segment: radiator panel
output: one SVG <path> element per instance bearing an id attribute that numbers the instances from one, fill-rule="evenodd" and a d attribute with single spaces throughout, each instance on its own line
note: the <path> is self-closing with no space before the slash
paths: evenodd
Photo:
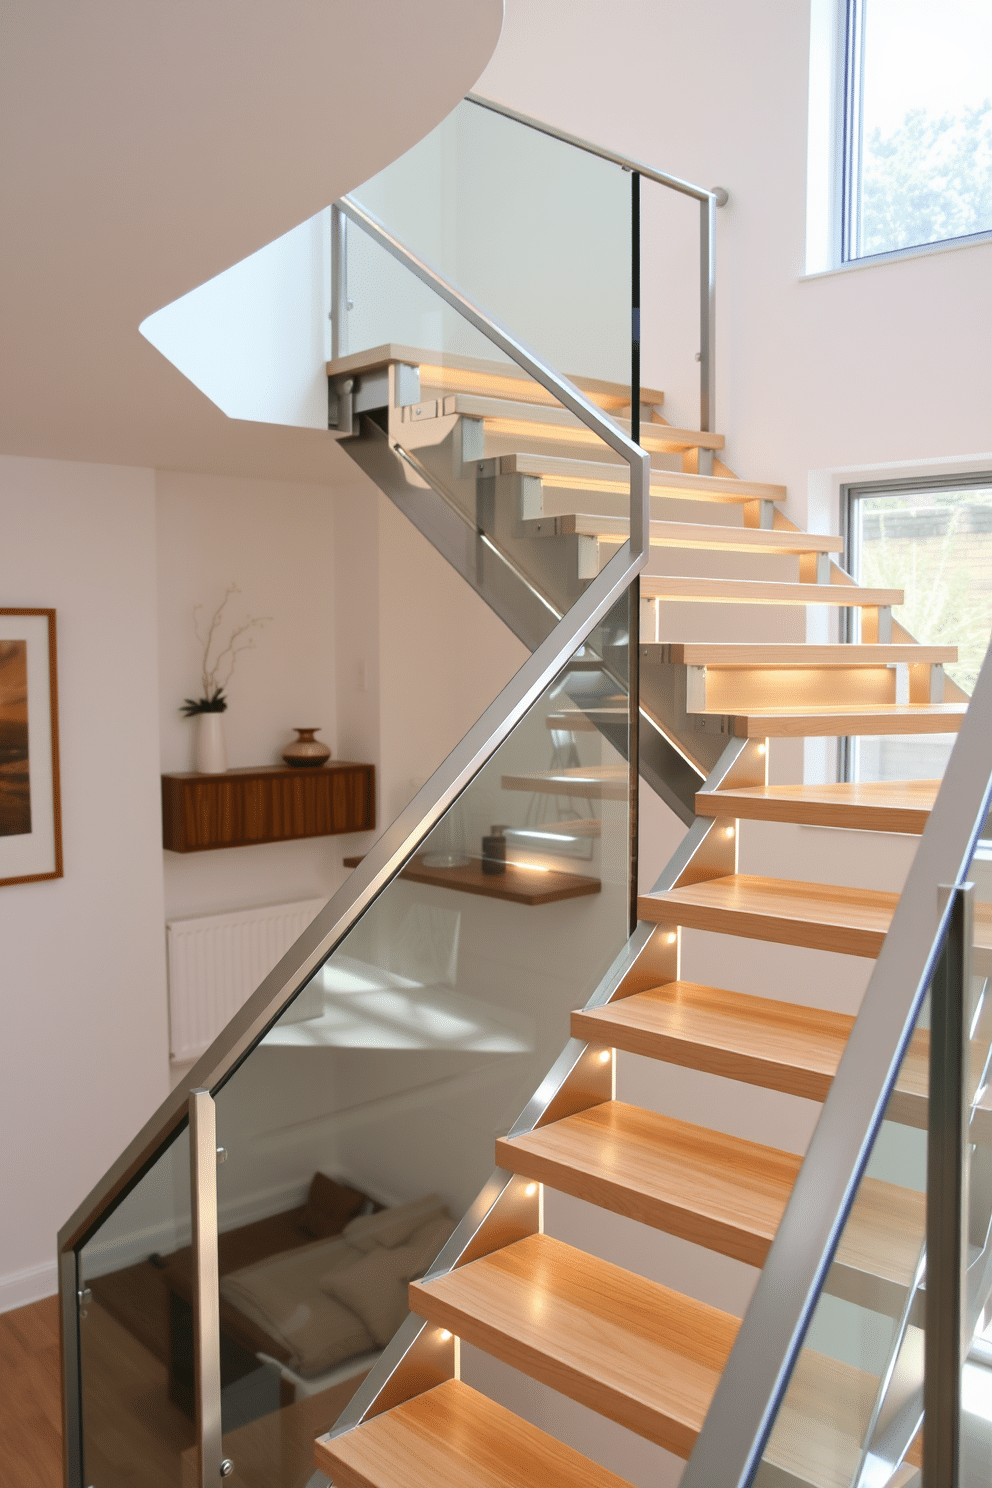
<path id="1" fill-rule="evenodd" d="M 216 915 L 170 920 L 166 925 L 169 996 L 170 1058 L 173 1063 L 188 1063 L 202 1054 L 327 902 L 321 898 L 251 908 Z"/>

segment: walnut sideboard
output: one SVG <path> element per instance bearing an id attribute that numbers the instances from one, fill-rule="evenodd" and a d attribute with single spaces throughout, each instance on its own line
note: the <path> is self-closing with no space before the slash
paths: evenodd
<path id="1" fill-rule="evenodd" d="M 373 830 L 375 826 L 375 766 L 335 761 L 318 768 L 269 767 L 230 770 L 222 774 L 179 773 L 162 775 L 163 843 L 166 850 L 182 853 Z"/>

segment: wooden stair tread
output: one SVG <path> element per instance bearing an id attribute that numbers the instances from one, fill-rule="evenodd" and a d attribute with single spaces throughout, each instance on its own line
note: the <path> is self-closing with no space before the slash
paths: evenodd
<path id="1" fill-rule="evenodd" d="M 752 1265 L 763 1265 L 800 1167 L 802 1157 L 613 1100 L 497 1144 L 497 1163 L 508 1170 Z M 922 1196 L 886 1183 L 864 1179 L 834 1264 L 858 1276 L 845 1278 L 848 1290 L 863 1278 L 907 1285 L 920 1248 L 915 1223 Z"/>
<path id="2" fill-rule="evenodd" d="M 340 1437 L 315 1443 L 314 1465 L 333 1479 L 336 1488 L 410 1488 L 411 1483 L 430 1488 L 549 1488 L 630 1488 L 626 1482 L 458 1380 L 449 1380 L 368 1420 Z"/>
<path id="3" fill-rule="evenodd" d="M 753 1265 L 762 1265 L 802 1161 L 798 1156 L 612 1100 L 517 1137 L 501 1139 L 497 1144 L 497 1163 L 511 1171 Z"/>
<path id="4" fill-rule="evenodd" d="M 690 1454 L 739 1327 L 738 1319 L 541 1234 L 518 1241 L 431 1282 L 410 1285 L 411 1310 L 525 1373 L 685 1458 Z"/>
<path id="5" fill-rule="evenodd" d="M 804 1348 L 799 1356 L 762 1458 L 788 1475 L 782 1482 L 808 1483 L 816 1488 L 851 1488 L 860 1461 L 861 1445 L 868 1427 L 879 1383 L 877 1376 Z"/>
<path id="6" fill-rule="evenodd" d="M 607 491 L 623 493 L 629 491 L 629 477 L 616 474 L 625 467 L 618 464 L 576 460 L 527 452 L 498 456 L 499 474 L 518 474 L 535 476 L 558 488 Z M 671 498 L 723 502 L 737 504 L 755 500 L 784 501 L 788 495 L 785 486 L 741 481 L 731 477 L 651 470 L 651 495 Z M 651 430 L 654 426 L 641 426 Z"/>
<path id="7" fill-rule="evenodd" d="M 641 575 L 641 599 L 725 603 L 775 604 L 797 606 L 810 604 L 849 607 L 899 606 L 903 603 L 904 595 L 902 590 L 861 587 L 854 585 L 795 583 L 684 576 L 659 577 L 654 575 Z"/>
<path id="8" fill-rule="evenodd" d="M 326 374 L 331 377 L 377 370 L 394 363 L 419 366 L 423 386 L 437 389 L 484 393 L 560 407 L 559 400 L 534 380 L 529 373 L 511 361 L 496 361 L 396 343 L 386 343 L 377 347 L 347 355 L 326 363 Z M 568 378 L 594 401 L 606 408 L 630 406 L 631 385 L 575 374 Z M 664 403 L 664 391 L 641 386 L 640 403 L 658 407 Z"/>
<path id="9" fill-rule="evenodd" d="M 650 542 L 652 546 L 789 554 L 843 551 L 843 540 L 830 535 L 725 526 L 719 524 L 675 522 L 652 520 L 650 524 Z M 575 512 L 530 519 L 520 524 L 525 533 L 531 536 L 583 535 L 618 542 L 624 542 L 629 536 L 629 518 Z"/>
<path id="10" fill-rule="evenodd" d="M 528 400 L 515 401 L 505 398 L 456 393 L 431 402 L 424 411 L 426 416 L 445 417 L 453 415 L 483 420 L 487 434 L 555 443 L 590 445 L 599 454 L 610 453 L 599 434 L 589 428 L 574 414 L 563 406 L 540 405 Z M 725 442 L 722 435 L 678 428 L 662 423 L 642 421 L 640 427 L 640 446 L 650 452 L 677 453 L 695 448 L 722 449 Z M 631 419 L 610 413 L 612 420 L 624 433 L 630 434 Z M 411 420 L 416 422 L 421 409 L 413 404 Z"/>
<path id="11" fill-rule="evenodd" d="M 783 737 L 837 737 L 853 735 L 874 736 L 897 734 L 938 733 L 956 733 L 967 710 L 967 704 L 888 704 L 864 705 L 851 709 L 840 709 L 829 705 L 761 710 L 745 714 L 732 714 L 732 731 L 736 737 L 764 738 Z M 702 718 L 705 713 L 693 714 Z"/>
<path id="12" fill-rule="evenodd" d="M 626 800 L 629 788 L 629 773 L 626 765 L 571 767 L 557 770 L 537 771 L 524 775 L 506 775 L 501 778 L 501 788 L 509 790 L 522 790 L 541 794 L 570 796 L 576 799 L 597 799 Z"/>
<path id="13" fill-rule="evenodd" d="M 573 1036 L 645 1056 L 819 1101 L 824 1101 L 855 1019 L 851 1016 L 679 980 L 629 996 L 594 1009 L 573 1012 L 570 1025 Z"/>
<path id="14" fill-rule="evenodd" d="M 571 1013 L 572 1036 L 646 1057 L 820 1102 L 826 1098 L 855 1019 L 851 1015 L 758 997 L 685 981 L 675 981 L 616 1000 L 604 1006 Z M 887 1111 L 887 1118 L 925 1130 L 928 1116 L 929 1032 L 917 1029 L 905 1055 Z M 973 1138 L 984 1143 L 992 1142 L 992 1086 L 976 1102 L 972 1124 Z M 983 1050 L 975 1044 L 973 1077 L 978 1081 Z"/>
<path id="15" fill-rule="evenodd" d="M 642 656 L 649 661 L 667 661 L 675 664 L 724 668 L 783 667 L 793 669 L 955 663 L 958 658 L 958 648 L 951 646 L 926 646 L 918 644 L 887 644 L 729 643 L 686 642 L 682 643 L 645 643 L 641 649 Z"/>
<path id="16" fill-rule="evenodd" d="M 698 929 L 862 956 L 877 956 L 899 897 L 896 893 L 750 875 L 734 874 L 638 898 L 638 913 L 642 919 Z"/>
<path id="17" fill-rule="evenodd" d="M 940 784 L 938 780 L 850 782 L 811 785 L 779 785 L 696 793 L 696 814 L 710 817 L 727 816 L 749 819 L 911 834 L 921 834 L 928 819 Z"/>

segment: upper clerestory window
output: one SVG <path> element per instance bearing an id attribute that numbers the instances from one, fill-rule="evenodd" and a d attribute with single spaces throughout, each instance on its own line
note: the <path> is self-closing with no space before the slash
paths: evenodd
<path id="1" fill-rule="evenodd" d="M 847 12 L 844 39 L 842 180 L 840 194 L 841 259 L 845 262 L 992 232 L 992 0 L 840 0 Z"/>

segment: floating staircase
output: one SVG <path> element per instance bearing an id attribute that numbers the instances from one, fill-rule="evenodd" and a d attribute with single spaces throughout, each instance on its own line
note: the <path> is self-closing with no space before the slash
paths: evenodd
<path id="1" fill-rule="evenodd" d="M 771 740 L 957 731 L 968 701 L 944 676 L 956 648 L 919 646 L 891 620 L 900 590 L 856 586 L 832 561 L 843 545 L 834 535 L 799 532 L 780 512 L 786 488 L 699 470 L 724 439 L 673 428 L 661 422 L 662 393 L 643 391 L 641 440 L 652 456 L 651 561 L 642 578 L 641 696 L 658 726 L 696 770 L 694 837 L 660 888 L 638 900 L 647 946 L 604 1004 L 573 1012 L 570 1033 L 584 1049 L 536 1125 L 525 1120 L 495 1146 L 507 1193 L 533 1195 L 542 1185 L 756 1268 L 763 1264 L 799 1170 L 801 1156 L 615 1100 L 616 1051 L 670 1065 L 817 1102 L 826 1099 L 854 1020 L 849 1014 L 684 981 L 679 972 L 683 929 L 863 958 L 879 955 L 898 894 L 738 872 L 740 820 L 919 836 L 933 807 L 938 781 L 769 785 Z M 469 1244 L 410 1287 L 410 1308 L 439 1338 L 456 1337 L 683 1458 L 690 1454 L 737 1332 L 739 1319 L 543 1234 L 540 1207 L 521 1200 L 513 1224 L 483 1221 Z M 402 366 L 411 402 L 385 406 L 377 416 L 395 454 L 507 553 L 559 614 L 627 536 L 627 469 L 603 457 L 581 458 L 593 436 L 514 369 L 393 346 L 328 365 L 332 387 Z M 438 1381 L 412 1369 L 406 1386 L 392 1383 L 361 1421 L 318 1441 L 315 1460 L 340 1488 L 405 1488 L 414 1482 L 504 1488 L 553 1484 L 622 1488 L 621 1481 L 453 1378 Z M 881 1378 L 806 1349 L 768 1453 L 776 1484 L 845 1488 L 854 1478 Z M 922 1193 L 886 1181 L 865 1179 L 827 1286 L 839 1296 L 897 1317 L 914 1279 L 924 1225 Z M 503 775 L 503 788 L 604 799 L 625 794 L 616 769 L 575 769 Z M 795 639 L 790 615 L 806 605 L 848 609 L 859 619 L 860 642 L 809 645 Z M 925 1128 L 927 1048 L 918 1034 L 889 1110 L 893 1120 Z M 665 629 L 671 613 L 686 632 L 685 606 L 719 606 L 724 638 L 706 643 Z M 552 730 L 608 729 L 609 700 L 562 707 L 548 718 Z M 631 411 L 623 387 L 577 379 L 579 385 L 626 429 Z M 992 926 L 981 912 L 976 957 L 992 959 Z M 974 1129 L 992 1141 L 992 1110 L 983 1096 Z M 705 571 L 709 559 L 735 554 L 733 575 Z M 904 1442 L 906 1477 L 919 1461 L 919 1443 Z"/>

